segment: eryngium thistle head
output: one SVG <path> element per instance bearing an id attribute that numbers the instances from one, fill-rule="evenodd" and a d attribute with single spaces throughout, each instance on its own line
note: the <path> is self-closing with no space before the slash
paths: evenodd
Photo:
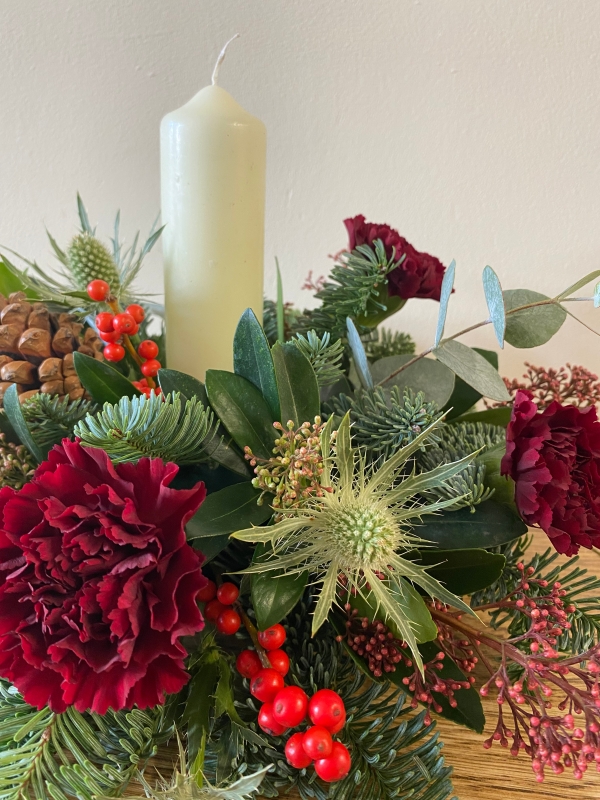
<path id="1" fill-rule="evenodd" d="M 109 250 L 103 243 L 90 233 L 85 232 L 75 236 L 68 247 L 67 254 L 68 267 L 78 288 L 84 291 L 91 280 L 101 279 L 108 283 L 113 293 L 117 293 L 120 283 L 118 270 L 114 260 Z"/>
<path id="2" fill-rule="evenodd" d="M 245 572 L 256 573 L 280 570 L 290 573 L 311 572 L 322 587 L 314 613 L 313 633 L 323 624 L 336 600 L 338 583 L 362 593 L 370 591 L 384 618 L 392 619 L 412 651 L 419 668 L 423 665 L 417 646 L 423 618 L 431 620 L 426 606 L 409 581 L 424 589 L 431 597 L 467 612 L 470 608 L 426 572 L 425 568 L 402 556 L 423 542 L 411 529 L 423 515 L 433 513 L 451 504 L 456 500 L 423 503 L 420 498 L 431 489 L 441 485 L 464 468 L 471 456 L 451 464 L 443 464 L 428 472 L 406 474 L 406 462 L 420 449 L 439 423 L 431 425 L 411 442 L 375 469 L 367 467 L 363 456 L 351 447 L 350 418 L 346 413 L 337 433 L 332 435 L 332 417 L 321 434 L 321 450 L 325 458 L 321 482 L 327 489 L 321 497 L 313 495 L 300 505 L 280 511 L 283 519 L 269 527 L 258 527 L 233 533 L 234 538 L 254 542 L 270 542 L 272 547 L 268 558 L 250 566 Z"/>

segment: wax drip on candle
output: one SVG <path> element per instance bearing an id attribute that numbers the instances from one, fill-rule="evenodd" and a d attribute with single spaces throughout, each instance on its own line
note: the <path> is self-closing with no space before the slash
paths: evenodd
<path id="1" fill-rule="evenodd" d="M 225 57 L 227 49 L 232 42 L 236 39 L 241 35 L 238 33 L 233 36 L 224 46 L 221 51 L 219 55 L 213 71 L 211 81 L 212 85 L 217 85 L 218 77 L 221 65 Z"/>

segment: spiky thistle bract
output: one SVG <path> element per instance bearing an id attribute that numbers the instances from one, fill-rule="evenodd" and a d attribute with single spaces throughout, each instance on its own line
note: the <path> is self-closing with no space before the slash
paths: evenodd
<path id="1" fill-rule="evenodd" d="M 282 511 L 283 519 L 269 527 L 257 527 L 236 532 L 234 538 L 252 542 L 271 542 L 272 550 L 267 558 L 248 567 L 246 574 L 278 570 L 291 573 L 309 570 L 321 587 L 313 618 L 313 635 L 326 620 L 336 600 L 338 585 L 342 579 L 347 589 L 355 589 L 364 595 L 369 591 L 380 612 L 396 624 L 420 669 L 422 662 L 417 645 L 422 620 L 415 619 L 414 610 L 415 591 L 408 581 L 425 591 L 430 597 L 468 613 L 473 613 L 467 605 L 428 573 L 424 567 L 404 557 L 408 551 L 427 544 L 413 530 L 423 515 L 434 513 L 454 503 L 457 499 L 428 502 L 421 499 L 463 469 L 473 456 L 421 473 L 407 471 L 407 462 L 425 443 L 440 422 L 436 421 L 411 442 L 377 467 L 367 467 L 364 455 L 352 447 L 349 414 L 343 418 L 336 435 L 332 436 L 332 418 L 323 431 L 321 448 L 325 458 L 321 483 L 327 488 L 322 497 L 311 497 L 302 505 Z M 422 603 L 421 613 L 430 614 Z"/>

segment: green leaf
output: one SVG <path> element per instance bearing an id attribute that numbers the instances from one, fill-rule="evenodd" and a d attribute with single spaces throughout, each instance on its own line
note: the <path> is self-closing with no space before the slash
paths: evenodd
<path id="1" fill-rule="evenodd" d="M 218 652 L 211 648 L 202 657 L 187 689 L 187 698 L 181 722 L 186 726 L 188 757 L 190 764 L 195 759 L 200 747 L 203 736 L 209 734 L 212 711 L 215 704 L 214 696 L 219 679 L 220 673 L 218 661 Z"/>
<path id="2" fill-rule="evenodd" d="M 288 574 L 277 571 L 252 575 L 251 593 L 252 603 L 255 613 L 259 630 L 263 630 L 279 622 L 289 614 L 300 600 L 305 590 L 308 579 L 308 572 Z M 255 549 L 253 563 L 259 563 L 271 549 L 268 545 L 259 544 Z"/>
<path id="3" fill-rule="evenodd" d="M 3 256 L 0 260 L 0 293 L 8 298 L 10 294 L 21 291 L 27 293 L 27 288 L 13 271 L 8 266 Z"/>
<path id="4" fill-rule="evenodd" d="M 117 404 L 123 396 L 131 398 L 142 394 L 127 378 L 107 363 L 99 361 L 91 357 L 75 351 L 74 356 L 74 366 L 82 385 L 89 393 L 95 402 L 101 405 L 105 403 Z"/>
<path id="5" fill-rule="evenodd" d="M 422 549 L 415 559 L 419 564 L 426 567 L 430 575 L 443 583 L 447 589 L 459 596 L 470 594 L 488 587 L 500 577 L 505 565 L 505 557 L 499 554 L 491 553 L 483 549 L 468 549 L 436 550 Z"/>
<path id="6" fill-rule="evenodd" d="M 493 548 L 518 538 L 527 532 L 527 527 L 520 517 L 505 505 L 497 503 L 492 499 L 475 506 L 473 512 L 468 508 L 463 508 L 456 511 L 443 511 L 439 515 L 429 517 L 414 530 L 425 541 L 434 543 L 441 549 L 449 549 Z"/>
<path id="7" fill-rule="evenodd" d="M 443 335 L 444 331 L 449 301 L 454 285 L 456 265 L 454 258 L 446 271 L 443 278 L 440 296 L 440 303 L 435 337 L 434 342 L 434 347 L 438 347 Z"/>
<path id="8" fill-rule="evenodd" d="M 205 560 L 204 563 L 208 563 L 211 561 L 224 550 L 225 550 L 230 543 L 230 538 L 228 534 L 217 536 L 191 540 L 191 545 L 203 555 Z"/>
<path id="9" fill-rule="evenodd" d="M 372 389 L 374 385 L 370 370 L 368 361 L 363 343 L 359 335 L 355 325 L 351 318 L 347 316 L 346 321 L 348 340 L 351 349 L 355 367 L 359 377 L 361 384 L 364 389 Z"/>
<path id="10" fill-rule="evenodd" d="M 186 399 L 191 399 L 196 396 L 204 405 L 208 405 L 208 400 L 206 390 L 204 384 L 192 376 L 182 372 L 175 370 L 164 368 L 159 370 L 157 377 L 161 390 L 165 395 L 176 391 Z"/>
<path id="11" fill-rule="evenodd" d="M 389 593 L 394 602 L 401 608 L 404 615 L 409 621 L 417 642 L 425 642 L 435 639 L 437 635 L 437 627 L 432 618 L 428 608 L 419 592 L 407 581 L 400 577 L 395 581 L 388 581 Z M 402 632 L 391 617 L 384 617 L 372 591 L 364 594 L 359 593 L 355 596 L 350 595 L 349 600 L 351 606 L 357 610 L 360 617 L 366 617 L 371 621 L 379 619 L 400 639 L 404 638 Z"/>
<path id="12" fill-rule="evenodd" d="M 435 357 L 483 396 L 500 401 L 510 400 L 510 396 L 502 379 L 498 373 L 484 357 L 463 343 L 454 340 L 450 340 L 443 343 L 434 352 Z"/>
<path id="13" fill-rule="evenodd" d="M 510 406 L 490 409 L 463 414 L 457 419 L 453 419 L 453 421 L 468 422 L 479 422 L 506 427 L 510 421 L 512 410 Z"/>
<path id="14" fill-rule="evenodd" d="M 45 459 L 46 455 L 33 439 L 26 421 L 23 415 L 17 391 L 17 385 L 13 383 L 4 394 L 4 409 L 13 429 L 21 441 L 28 449 L 39 464 Z"/>
<path id="15" fill-rule="evenodd" d="M 269 345 L 263 330 L 252 309 L 248 308 L 243 314 L 238 324 L 234 337 L 233 348 L 234 372 L 248 380 L 260 390 L 271 412 L 273 421 L 280 420 L 281 416 L 275 371 Z"/>
<path id="16" fill-rule="evenodd" d="M 507 313 L 505 339 L 508 343 L 517 348 L 530 348 L 540 346 L 550 340 L 563 324 L 567 315 L 565 310 L 557 303 L 522 310 L 513 314 Z M 544 295 L 530 290 L 519 289 L 515 290 L 506 290 L 503 293 L 506 312 L 518 307 L 543 300 L 549 299 Z"/>
<path id="17" fill-rule="evenodd" d="M 446 421 L 452 421 L 469 411 L 483 396 L 461 378 L 457 377 L 455 381 L 455 385 L 454 390 L 450 399 L 443 410 L 447 412 L 446 417 Z M 472 348 L 481 355 L 498 371 L 498 354 L 494 351 L 486 350 L 478 348 Z"/>
<path id="18" fill-rule="evenodd" d="M 292 420 L 297 428 L 305 422 L 313 423 L 314 419 L 320 412 L 320 402 L 318 382 L 312 366 L 304 354 L 292 343 L 276 343 L 272 349 L 272 354 L 274 363 L 281 408 L 281 421 L 285 427 L 288 420 Z"/>
<path id="19" fill-rule="evenodd" d="M 277 287 L 276 316 L 277 322 L 277 331 L 278 341 L 282 343 L 285 341 L 285 310 L 283 286 L 281 273 L 278 260 L 276 257 Z"/>
<path id="20" fill-rule="evenodd" d="M 495 272 L 490 266 L 485 266 L 483 273 L 483 281 L 484 291 L 488 308 L 494 329 L 495 334 L 501 348 L 504 348 L 504 337 L 506 325 L 506 319 L 502 289 L 499 278 Z"/>
<path id="21" fill-rule="evenodd" d="M 253 454 L 266 459 L 270 458 L 274 440 L 278 431 L 273 427 L 270 411 L 260 391 L 250 382 L 238 375 L 219 370 L 208 370 L 206 374 L 206 388 L 210 404 L 233 439 L 240 448 L 250 447 Z"/>
<path id="22" fill-rule="evenodd" d="M 595 270 L 582 278 L 570 286 L 558 295 L 556 299 L 561 300 L 570 296 L 585 286 L 592 281 L 600 277 L 600 270 Z"/>
<path id="23" fill-rule="evenodd" d="M 244 482 L 232 485 L 208 495 L 196 513 L 186 524 L 186 534 L 188 540 L 210 537 L 228 535 L 236 531 L 266 522 L 272 514 L 272 510 L 268 502 L 256 505 L 261 493 L 253 487 L 251 482 Z"/>
<path id="24" fill-rule="evenodd" d="M 439 408 L 444 407 L 449 400 L 453 392 L 455 384 L 455 376 L 453 372 L 438 361 L 428 358 L 421 358 L 389 381 L 382 383 L 388 376 L 413 359 L 413 355 L 400 355 L 386 357 L 375 362 L 371 366 L 371 373 L 375 384 L 381 384 L 387 389 L 397 386 L 402 390 L 407 387 L 416 392 L 423 391 L 426 400 L 435 402 Z"/>

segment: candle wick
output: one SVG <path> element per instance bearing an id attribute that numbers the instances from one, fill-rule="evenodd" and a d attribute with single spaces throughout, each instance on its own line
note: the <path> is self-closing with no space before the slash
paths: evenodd
<path id="1" fill-rule="evenodd" d="M 227 49 L 231 43 L 237 38 L 241 35 L 238 33 L 233 36 L 224 46 L 221 51 L 219 55 L 212 74 L 212 80 L 211 78 L 212 85 L 217 85 L 218 77 L 221 65 L 225 57 Z"/>

